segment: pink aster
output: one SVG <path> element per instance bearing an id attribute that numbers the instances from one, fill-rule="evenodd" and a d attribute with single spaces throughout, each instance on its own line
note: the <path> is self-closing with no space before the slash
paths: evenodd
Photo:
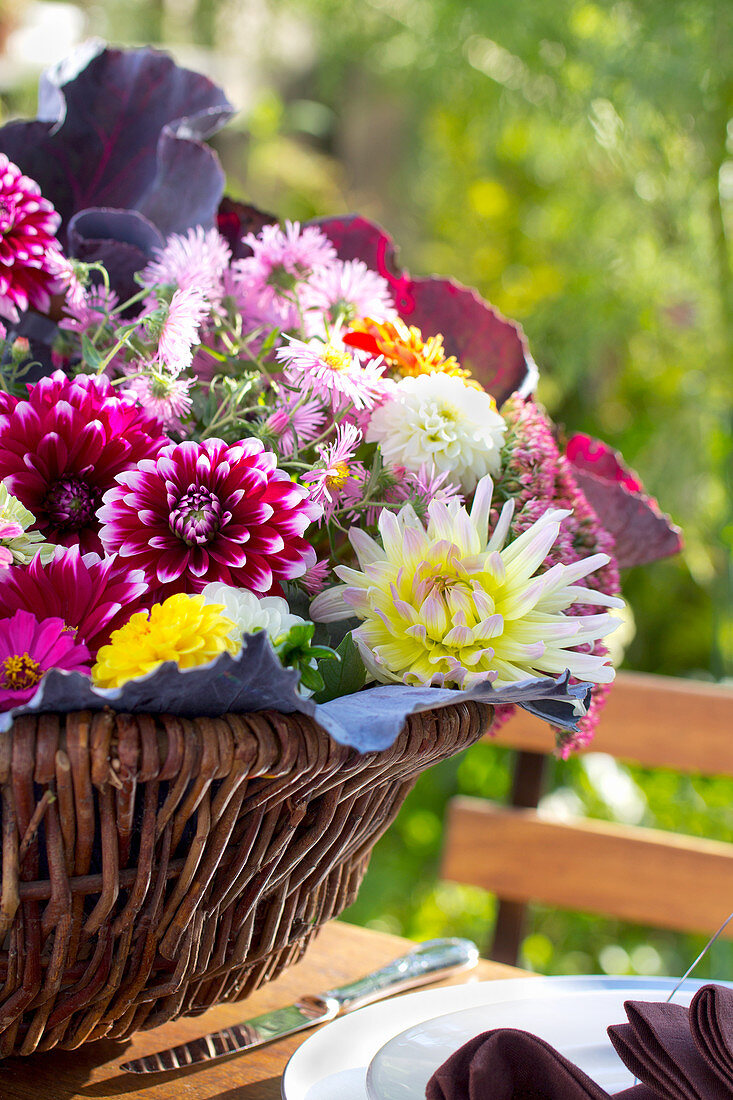
<path id="1" fill-rule="evenodd" d="M 318 447 L 322 465 L 302 475 L 302 481 L 308 485 L 311 498 L 324 509 L 324 519 L 329 519 L 350 483 L 358 479 L 360 496 L 364 470 L 362 464 L 354 461 L 356 451 L 362 439 L 362 433 L 352 424 L 340 424 L 337 428 L 335 440 L 328 444 L 323 444 Z"/>
<path id="2" fill-rule="evenodd" d="M 321 401 L 310 399 L 301 402 L 299 395 L 292 393 L 283 393 L 278 399 L 278 403 L 275 409 L 264 423 L 277 439 L 277 449 L 283 457 L 290 457 L 294 453 L 296 442 L 300 450 L 319 435 L 326 421 L 326 411 Z"/>
<path id="3" fill-rule="evenodd" d="M 265 303 L 284 298 L 292 298 L 300 284 L 310 277 L 315 268 L 330 263 L 336 259 L 335 249 L 328 237 L 315 227 L 300 227 L 299 223 L 286 221 L 284 228 L 274 224 L 265 226 L 257 236 L 250 234 L 243 238 L 243 243 L 252 249 L 252 256 L 234 262 L 232 267 L 242 287 L 247 288 L 252 296 L 260 298 Z"/>
<path id="4" fill-rule="evenodd" d="M 288 338 L 288 344 L 276 351 L 276 358 L 285 365 L 285 378 L 295 387 L 309 390 L 315 397 L 319 397 L 336 410 L 350 403 L 356 410 L 371 409 L 384 393 L 383 373 L 386 367 L 381 357 L 369 360 L 364 367 L 344 346 L 334 342 L 325 344 L 317 340 L 307 343 L 294 338 Z"/>
<path id="5" fill-rule="evenodd" d="M 331 570 L 331 564 L 326 558 L 318 561 L 310 568 L 306 572 L 300 579 L 300 584 L 309 594 L 314 596 L 321 592 L 325 587 L 328 581 Z"/>
<path id="6" fill-rule="evenodd" d="M 67 292 L 64 308 L 64 316 L 59 322 L 59 328 L 81 335 L 105 322 L 111 312 L 117 305 L 119 300 L 116 293 L 103 285 L 84 287 L 77 285 L 71 292 Z"/>
<path id="7" fill-rule="evenodd" d="M 36 526 L 48 541 L 70 545 L 79 543 L 83 551 L 101 549 L 96 512 L 104 492 L 114 484 L 117 473 L 135 466 L 141 459 L 152 457 L 168 442 L 159 423 L 129 398 L 118 397 L 107 378 L 82 375 L 70 380 L 59 370 L 30 387 L 27 401 L 6 397 L 0 404 L 0 480 L 4 480 L 9 491 L 36 517 Z"/>
<path id="8" fill-rule="evenodd" d="M 356 318 L 369 317 L 379 321 L 387 320 L 397 316 L 388 281 L 359 260 L 336 260 L 327 265 L 316 268 L 303 286 L 300 296 L 301 306 L 304 312 L 306 331 L 311 335 L 324 333 L 324 320 L 331 327 L 348 324 Z"/>
<path id="9" fill-rule="evenodd" d="M 321 509 L 307 498 L 306 489 L 292 482 L 286 472 L 277 468 L 276 455 L 265 450 L 261 441 L 250 438 L 231 446 L 218 438 L 199 443 L 188 441 L 165 448 L 157 459 L 140 461 L 136 470 L 119 474 L 116 486 L 107 492 L 99 516 L 105 525 L 100 534 L 105 548 L 141 566 L 159 599 L 176 592 L 200 592 L 208 582 L 218 581 L 266 594 L 276 583 L 302 576 L 316 561 L 315 552 L 303 535 L 309 524 L 320 516 Z"/>
<path id="10" fill-rule="evenodd" d="M 15 566 L 4 574 L 0 586 L 0 617 L 9 617 L 19 610 L 29 611 L 38 618 L 53 616 L 62 619 L 67 627 L 75 631 L 79 641 L 85 644 L 93 656 L 102 645 L 107 644 L 112 632 L 128 621 L 130 615 L 145 606 L 148 590 L 143 571 L 133 564 L 115 557 L 102 558 L 94 553 L 81 554 L 78 546 L 57 547 L 52 558 L 44 564 L 37 554 L 27 566 Z"/>
<path id="11" fill-rule="evenodd" d="M 395 481 L 383 493 L 381 503 L 368 508 L 365 514 L 367 525 L 371 526 L 377 523 L 378 517 L 385 504 L 400 505 L 410 503 L 421 520 L 427 517 L 428 507 L 433 500 L 446 504 L 454 500 L 458 504 L 464 504 L 464 497 L 459 486 L 449 480 L 449 471 L 438 472 L 434 467 L 422 465 L 418 471 L 410 471 L 400 466 L 392 467 L 387 471 Z"/>
<path id="12" fill-rule="evenodd" d="M 193 347 L 200 342 L 199 333 L 200 326 L 209 313 L 209 307 L 200 289 L 194 286 L 183 289 L 176 290 L 170 302 L 158 336 L 158 358 L 169 370 L 176 374 L 191 365 L 193 357 Z"/>
<path id="13" fill-rule="evenodd" d="M 0 314 L 16 324 L 19 320 L 19 313 L 32 306 L 42 312 L 48 312 L 51 294 L 59 288 L 49 258 L 60 249 L 56 236 L 61 219 L 50 202 L 42 196 L 38 184 L 22 174 L 19 168 L 9 160 L 5 154 L 0 153 Z"/>
<path id="14" fill-rule="evenodd" d="M 19 610 L 10 618 L 0 620 L 0 712 L 28 701 L 34 695 L 44 674 L 54 668 L 89 673 L 90 655 L 85 645 L 77 643 L 73 630 L 69 631 L 63 620 L 57 617 L 44 617 L 40 619 L 27 611 Z"/>
<path id="15" fill-rule="evenodd" d="M 139 276 L 143 286 L 168 285 L 184 290 L 195 287 L 210 305 L 217 305 L 223 296 L 223 278 L 231 257 L 231 252 L 226 242 L 216 229 L 204 230 L 201 225 L 189 229 L 186 235 L 173 234 L 167 239 L 164 249 L 155 249 L 155 259 L 148 264 Z"/>
<path id="16" fill-rule="evenodd" d="M 164 371 L 150 369 L 146 370 L 146 364 L 137 364 L 137 373 L 132 377 L 121 393 L 137 401 L 149 415 L 155 418 L 164 428 L 179 431 L 184 430 L 180 418 L 190 412 L 193 403 L 189 393 L 193 380 L 179 378 Z M 136 365 L 132 364 L 128 369 L 136 370 Z"/>

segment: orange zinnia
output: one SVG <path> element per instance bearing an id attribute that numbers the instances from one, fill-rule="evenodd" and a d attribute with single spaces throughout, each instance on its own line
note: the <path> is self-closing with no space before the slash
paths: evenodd
<path id="1" fill-rule="evenodd" d="M 454 356 L 446 356 L 441 333 L 424 340 L 420 329 L 415 326 L 407 326 L 399 317 L 393 321 L 379 322 L 367 317 L 353 322 L 350 329 L 343 337 L 343 343 L 375 355 L 382 355 L 390 366 L 404 376 L 416 376 L 438 372 L 465 378 L 470 377 L 470 372 L 462 368 Z"/>

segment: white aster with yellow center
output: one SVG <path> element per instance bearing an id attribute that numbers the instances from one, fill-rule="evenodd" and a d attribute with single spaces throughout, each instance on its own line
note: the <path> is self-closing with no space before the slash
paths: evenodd
<path id="1" fill-rule="evenodd" d="M 617 627 L 619 621 L 608 614 L 565 615 L 573 603 L 610 608 L 624 607 L 623 601 L 577 583 L 610 560 L 606 554 L 597 554 L 570 565 L 557 564 L 538 575 L 569 511 L 551 509 L 516 539 L 506 544 L 514 503 L 507 502 L 489 538 L 489 518 L 493 485 L 489 475 L 479 480 L 470 513 L 455 501 L 429 505 L 427 530 L 409 504 L 396 515 L 385 508 L 379 518 L 380 543 L 354 527 L 349 535 L 361 569 L 339 566 L 335 572 L 344 583 L 319 594 L 310 606 L 314 621 L 331 621 L 355 616 L 363 622 L 352 633 L 368 671 L 378 682 L 468 688 L 487 680 L 499 687 L 537 676 L 558 675 L 567 669 L 580 680 L 599 683 L 611 682 L 615 672 L 603 657 L 573 650 L 578 646 L 590 646 Z"/>

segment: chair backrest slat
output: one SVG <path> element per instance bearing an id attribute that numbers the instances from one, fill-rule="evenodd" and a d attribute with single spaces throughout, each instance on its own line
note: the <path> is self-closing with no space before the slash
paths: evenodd
<path id="1" fill-rule="evenodd" d="M 442 875 L 450 880 L 481 886 L 511 901 L 540 901 L 559 907 L 612 915 L 623 920 L 682 931 L 706 932 L 715 930 L 733 908 L 733 845 L 665 832 L 588 820 L 569 823 L 541 819 L 534 811 L 496 805 L 482 799 L 460 797 L 451 800 Z M 733 939 L 733 924 L 725 931 Z"/>

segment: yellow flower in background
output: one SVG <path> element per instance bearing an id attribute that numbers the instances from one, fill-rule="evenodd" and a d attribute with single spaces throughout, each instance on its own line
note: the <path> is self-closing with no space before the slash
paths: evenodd
<path id="1" fill-rule="evenodd" d="M 175 661 L 182 670 L 204 664 L 226 651 L 235 656 L 241 650 L 241 641 L 231 637 L 236 625 L 223 612 L 223 605 L 207 603 L 202 595 L 176 594 L 153 606 L 150 611 L 135 613 L 126 625 L 112 633 L 110 643 L 99 650 L 97 661 L 92 670 L 92 678 L 96 686 L 108 688 L 120 687 L 129 680 L 143 676 L 167 661 Z"/>
<path id="2" fill-rule="evenodd" d="M 455 500 L 429 504 L 427 531 L 409 504 L 396 515 L 385 508 L 378 519 L 382 545 L 355 527 L 349 535 L 361 569 L 338 566 L 335 571 L 344 583 L 317 596 L 310 608 L 314 622 L 358 617 L 363 622 L 351 633 L 369 673 L 379 682 L 469 688 L 487 680 L 499 687 L 538 676 L 557 675 L 568 669 L 577 678 L 594 683 L 610 683 L 615 673 L 604 657 L 574 649 L 588 646 L 615 629 L 619 621 L 608 614 L 564 615 L 573 604 L 622 609 L 623 601 L 576 583 L 610 560 L 606 554 L 596 554 L 569 565 L 559 563 L 537 575 L 556 539 L 568 510 L 550 509 L 519 537 L 507 543 L 514 502 L 506 503 L 490 537 L 489 522 L 493 484 L 489 475 L 479 481 L 470 513 Z"/>

